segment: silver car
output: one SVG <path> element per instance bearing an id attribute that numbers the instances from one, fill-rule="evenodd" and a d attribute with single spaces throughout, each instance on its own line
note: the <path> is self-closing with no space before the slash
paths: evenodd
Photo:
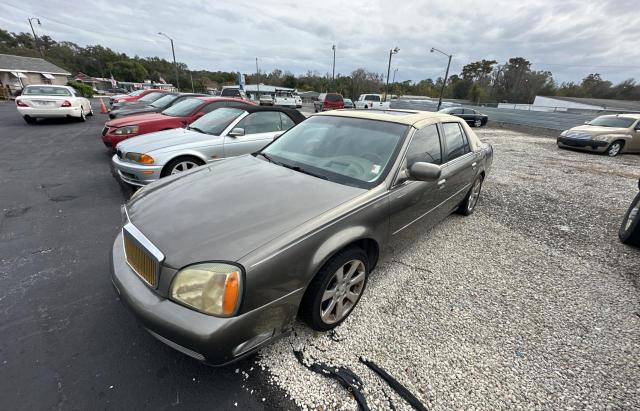
<path id="1" fill-rule="evenodd" d="M 462 119 L 444 114 L 402 110 L 338 110 L 314 116 L 300 123 L 257 153 L 227 158 L 162 180 L 138 190 L 123 208 L 123 228 L 114 242 L 112 252 L 112 280 L 121 300 L 156 338 L 183 353 L 214 365 L 223 365 L 251 354 L 290 330 L 298 315 L 314 330 L 325 331 L 340 325 L 357 306 L 370 274 L 380 262 L 400 257 L 408 242 L 421 238 L 418 234 L 436 224 L 452 212 L 468 215 L 474 211 L 493 158 L 492 147 L 482 142 Z M 471 245 L 460 243 L 460 252 Z"/>
<path id="2" fill-rule="evenodd" d="M 258 151 L 280 134 L 304 120 L 304 116 L 296 110 L 277 107 L 243 106 L 220 108 L 200 118 L 187 127 L 150 133 L 123 141 L 116 146 L 116 153 L 112 159 L 113 166 L 122 180 L 131 185 L 142 186 L 169 175 L 176 174 L 219 159 Z"/>

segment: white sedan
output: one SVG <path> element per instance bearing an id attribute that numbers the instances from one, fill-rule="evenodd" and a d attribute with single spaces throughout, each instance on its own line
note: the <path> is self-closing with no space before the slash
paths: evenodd
<path id="1" fill-rule="evenodd" d="M 16 98 L 16 106 L 18 111 L 27 123 L 34 124 L 38 118 L 61 118 L 70 117 L 85 121 L 87 115 L 93 115 L 93 110 L 90 101 L 86 98 L 78 95 L 75 89 L 69 86 L 49 85 L 28 85 L 23 90 L 20 96 Z"/>

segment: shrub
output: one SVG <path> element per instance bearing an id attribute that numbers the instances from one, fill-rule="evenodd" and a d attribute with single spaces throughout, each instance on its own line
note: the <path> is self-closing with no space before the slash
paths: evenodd
<path id="1" fill-rule="evenodd" d="M 75 89 L 78 93 L 79 94 L 84 97 L 89 98 L 93 97 L 94 93 L 94 92 L 93 88 L 89 85 L 76 81 L 68 81 L 67 85 Z"/>

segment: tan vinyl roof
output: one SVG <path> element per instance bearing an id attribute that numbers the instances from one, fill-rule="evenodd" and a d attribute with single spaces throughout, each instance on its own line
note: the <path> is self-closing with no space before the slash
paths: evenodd
<path id="1" fill-rule="evenodd" d="M 383 121 L 409 125 L 414 125 L 419 122 L 455 121 L 461 122 L 459 118 L 444 113 L 412 110 L 392 109 L 387 110 L 335 110 L 314 114 L 320 116 L 333 116 L 368 119 Z"/>

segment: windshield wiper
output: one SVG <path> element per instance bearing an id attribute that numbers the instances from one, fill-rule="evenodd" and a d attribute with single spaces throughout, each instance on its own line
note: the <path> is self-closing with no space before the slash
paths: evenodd
<path id="1" fill-rule="evenodd" d="M 267 160 L 272 163 L 281 165 L 281 163 L 279 163 L 274 160 L 269 156 L 265 154 L 262 152 L 258 152 L 254 153 L 254 156 L 260 155 L 264 157 Z"/>
<path id="2" fill-rule="evenodd" d="M 292 170 L 299 172 L 319 178 L 324 180 L 328 180 L 328 177 L 327 177 L 323 175 L 314 173 L 310 171 L 304 169 L 298 166 L 294 166 L 285 164 L 280 162 L 280 166 L 281 165 Z"/>
<path id="3" fill-rule="evenodd" d="M 189 126 L 188 125 L 187 130 L 192 130 L 200 133 L 207 134 L 205 131 L 197 127 L 193 127 Z"/>

